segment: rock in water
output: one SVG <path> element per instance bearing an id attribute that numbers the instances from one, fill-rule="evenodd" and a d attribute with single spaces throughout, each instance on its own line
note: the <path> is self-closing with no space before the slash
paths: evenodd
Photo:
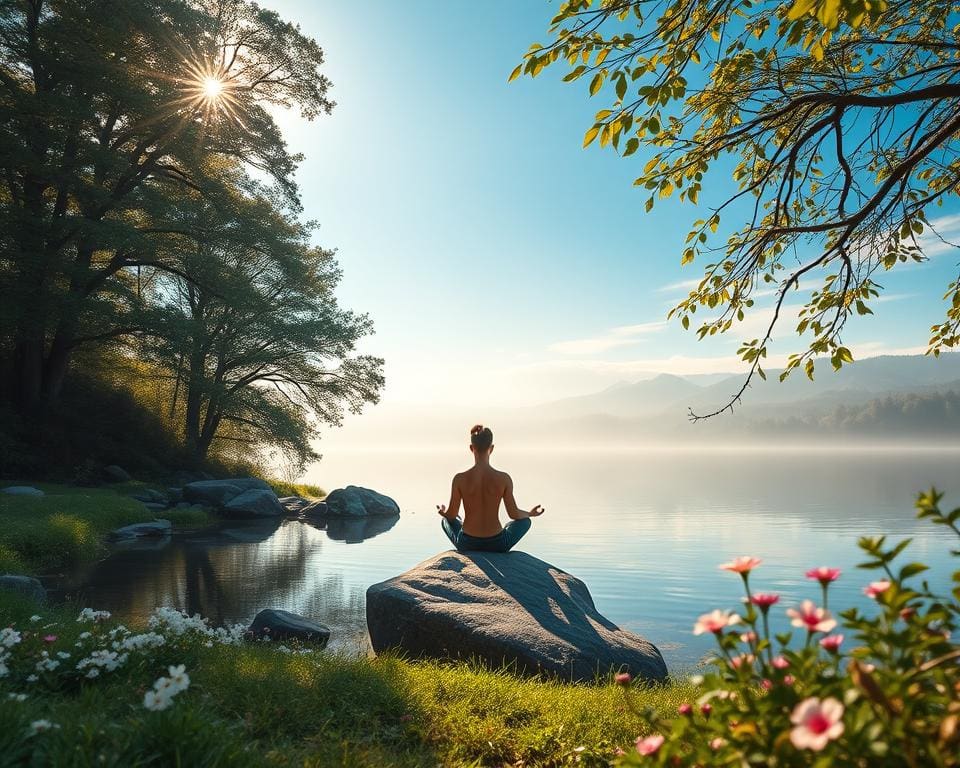
<path id="1" fill-rule="evenodd" d="M 245 517 L 274 517 L 284 514 L 284 509 L 273 490 L 251 489 L 245 491 L 226 502 L 223 506 L 224 511 L 232 516 Z"/>
<path id="2" fill-rule="evenodd" d="M 248 629 L 254 637 L 260 638 L 267 637 L 274 640 L 296 639 L 317 644 L 322 647 L 326 646 L 330 636 L 330 629 L 324 625 L 297 614 L 282 610 L 272 609 L 264 609 L 259 612 Z"/>
<path id="3" fill-rule="evenodd" d="M 373 648 L 377 653 L 393 649 L 414 657 L 478 659 L 496 668 L 505 664 L 521 674 L 549 673 L 570 681 L 592 681 L 599 675 L 623 671 L 650 681 L 664 681 L 668 671 L 658 649 L 646 639 L 618 627 L 597 612 L 586 585 L 574 576 L 523 552 L 497 553 L 448 551 L 426 561 L 397 577 L 371 586 L 367 591 L 366 611 L 368 628 Z"/>
<path id="4" fill-rule="evenodd" d="M 14 591 L 33 599 L 38 602 L 44 602 L 46 599 L 46 590 L 38 579 L 24 575 L 12 574 L 4 574 L 0 576 L 0 589 Z"/>
<path id="5" fill-rule="evenodd" d="M 325 499 L 327 514 L 332 515 L 355 517 L 371 515 L 380 515 L 387 516 L 400 514 L 399 506 L 393 499 L 370 489 L 350 485 L 345 488 L 332 491 Z"/>
<path id="6" fill-rule="evenodd" d="M 43 491 L 34 487 L 28 486 L 10 486 L 0 489 L 0 493 L 8 495 L 23 496 L 41 497 L 45 495 Z"/>
<path id="7" fill-rule="evenodd" d="M 172 525 L 170 521 L 165 519 L 157 519 L 151 522 L 136 523 L 116 529 L 110 533 L 111 538 L 118 540 L 125 540 L 143 538 L 159 538 L 170 536 L 172 532 Z"/>

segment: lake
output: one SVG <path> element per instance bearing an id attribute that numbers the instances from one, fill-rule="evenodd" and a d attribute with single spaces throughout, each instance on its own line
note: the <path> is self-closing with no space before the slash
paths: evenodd
<path id="1" fill-rule="evenodd" d="M 819 585 L 804 578 L 805 569 L 824 564 L 844 569 L 831 594 L 831 607 L 870 606 L 860 589 L 877 575 L 854 567 L 863 559 L 855 544 L 859 536 L 883 534 L 914 539 L 906 555 L 931 565 L 930 584 L 946 592 L 953 565 L 949 554 L 952 532 L 915 519 L 912 505 L 917 491 L 935 485 L 947 492 L 946 502 L 960 506 L 960 451 L 797 451 L 764 449 L 719 451 L 495 452 L 493 464 L 512 473 L 520 507 L 541 503 L 547 510 L 518 547 L 585 580 L 600 611 L 616 623 L 646 636 L 660 648 L 671 668 L 691 667 L 712 647 L 712 640 L 690 634 L 696 616 L 713 608 L 736 608 L 742 595 L 739 577 L 716 569 L 718 564 L 745 553 L 764 559 L 752 578 L 753 589 L 783 594 L 771 615 L 782 617 L 784 608 L 807 597 L 819 600 Z M 448 502 L 450 475 L 469 466 L 470 456 L 462 449 L 444 452 L 340 453 L 323 461 L 315 479 L 329 489 L 350 483 L 372 487 L 394 497 L 404 512 L 395 524 L 333 524 L 326 530 L 296 521 L 262 524 L 227 523 L 211 531 L 174 537 L 168 544 L 117 549 L 106 559 L 68 578 L 67 591 L 91 607 L 110 610 L 127 618 L 145 618 L 159 604 L 201 613 L 215 623 L 247 621 L 263 607 L 282 608 L 317 618 L 334 629 L 333 647 L 352 652 L 367 650 L 363 598 L 368 585 L 389 578 L 448 547 L 434 505 Z"/>

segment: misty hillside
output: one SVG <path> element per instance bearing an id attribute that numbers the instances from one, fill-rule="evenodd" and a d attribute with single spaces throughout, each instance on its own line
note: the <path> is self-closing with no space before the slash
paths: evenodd
<path id="1" fill-rule="evenodd" d="M 540 439 L 548 439 L 557 432 L 596 441 L 637 442 L 668 440 L 681 442 L 720 435 L 732 439 L 771 438 L 778 436 L 814 437 L 828 435 L 882 436 L 887 439 L 933 435 L 949 438 L 960 434 L 960 353 L 935 358 L 923 356 L 884 356 L 865 359 L 834 373 L 828 361 L 819 361 L 813 382 L 798 370 L 781 384 L 778 370 L 769 370 L 766 382 L 757 377 L 734 412 L 691 426 L 688 420 L 689 408 L 701 413 L 724 405 L 743 383 L 742 375 L 731 375 L 715 381 L 663 374 L 636 383 L 621 383 L 594 394 L 551 402 L 530 408 L 522 417 L 525 430 Z"/>

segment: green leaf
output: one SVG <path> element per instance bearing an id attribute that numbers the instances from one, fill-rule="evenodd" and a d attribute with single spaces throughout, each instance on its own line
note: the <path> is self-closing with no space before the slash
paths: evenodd
<path id="1" fill-rule="evenodd" d="M 639 138 L 633 137 L 628 140 L 623 155 L 625 157 L 633 154 L 638 149 L 639 145 Z"/>

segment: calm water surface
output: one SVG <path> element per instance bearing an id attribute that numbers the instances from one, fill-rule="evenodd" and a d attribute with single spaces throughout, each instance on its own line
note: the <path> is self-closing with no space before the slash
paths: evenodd
<path id="1" fill-rule="evenodd" d="M 948 492 L 947 502 L 960 505 L 960 452 L 773 452 L 766 450 L 729 452 L 541 454 L 496 452 L 494 464 L 511 472 L 521 507 L 542 503 L 547 509 L 519 547 L 585 580 L 601 613 L 656 643 L 672 667 L 694 665 L 712 646 L 710 638 L 694 638 L 689 631 L 698 614 L 716 607 L 736 608 L 741 594 L 738 577 L 717 570 L 717 564 L 745 553 L 765 560 L 752 579 L 754 589 L 781 592 L 785 606 L 807 597 L 819 599 L 819 586 L 804 579 L 803 570 L 816 565 L 840 566 L 844 572 L 832 593 L 831 606 L 868 605 L 860 590 L 872 575 L 855 567 L 862 559 L 855 544 L 859 536 L 887 533 L 897 538 L 911 536 L 910 558 L 932 564 L 931 585 L 945 590 L 951 573 L 949 533 L 913 517 L 914 492 L 935 484 Z M 337 647 L 351 651 L 367 649 L 363 598 L 368 585 L 390 577 L 447 548 L 434 507 L 447 501 L 450 474 L 468 464 L 457 452 L 421 454 L 343 454 L 325 460 L 317 479 L 328 488 L 352 483 L 376 488 L 396 498 L 404 514 L 396 521 L 334 525 L 327 530 L 295 521 L 266 524 L 227 524 L 216 530 L 175 537 L 168 544 L 121 549 L 69 579 L 66 590 L 91 607 L 105 608 L 129 618 L 143 618 L 160 604 L 198 612 L 217 623 L 247 621 L 262 607 L 282 608 L 315 617 L 333 628 Z"/>

